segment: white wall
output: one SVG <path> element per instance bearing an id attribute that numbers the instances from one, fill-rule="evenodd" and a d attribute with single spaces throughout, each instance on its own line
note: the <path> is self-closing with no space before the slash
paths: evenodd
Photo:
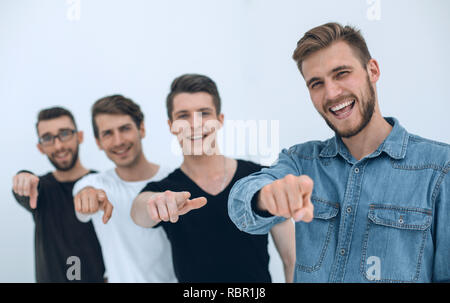
<path id="1" fill-rule="evenodd" d="M 279 120 L 279 144 L 275 150 L 305 141 L 330 137 L 332 133 L 312 106 L 304 83 L 291 58 L 296 43 L 306 30 L 329 21 L 355 25 L 362 29 L 372 54 L 380 63 L 382 74 L 378 87 L 381 110 L 385 116 L 395 116 L 411 132 L 433 139 L 450 143 L 448 72 L 450 68 L 449 18 L 450 2 L 446 0 L 395 0 L 319 0 L 315 1 L 285 0 L 131 0 L 68 0 L 0 0 L 0 100 L 2 107 L 0 126 L 2 131 L 0 201 L 0 282 L 34 282 L 33 222 L 30 215 L 14 202 L 11 192 L 11 178 L 19 169 L 26 168 L 40 174 L 52 170 L 51 164 L 35 149 L 36 137 L 34 126 L 37 113 L 43 107 L 62 105 L 73 111 L 80 129 L 84 130 L 86 139 L 81 148 L 81 158 L 86 167 L 102 170 L 113 165 L 95 145 L 90 124 L 90 107 L 95 100 L 109 94 L 120 93 L 132 98 L 141 105 L 145 113 L 148 136 L 144 142 L 144 150 L 152 161 L 179 164 L 181 159 L 171 151 L 171 138 L 167 127 L 164 101 L 172 78 L 187 72 L 204 73 L 213 78 L 219 86 L 226 120 Z M 274 255 L 271 265 L 274 282 L 283 280 L 280 262 Z M 228 155 L 258 160 L 258 155 Z M 81 10 L 77 21 L 76 5 L 79 1 Z M 368 16 L 379 3 L 381 9 Z"/>

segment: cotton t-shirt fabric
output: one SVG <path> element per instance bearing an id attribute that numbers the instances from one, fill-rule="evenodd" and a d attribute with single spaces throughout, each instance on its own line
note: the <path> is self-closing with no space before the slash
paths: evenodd
<path id="1" fill-rule="evenodd" d="M 187 191 L 191 193 L 191 199 L 199 197 L 207 197 L 207 204 L 199 209 L 193 210 L 179 218 L 179 220 L 175 223 L 161 221 L 155 228 L 164 228 L 172 245 L 173 260 L 175 272 L 179 282 L 272 282 L 268 268 L 269 260 L 267 235 L 252 235 L 242 232 L 233 224 L 228 215 L 227 202 L 230 189 L 236 181 L 262 169 L 262 166 L 249 161 L 237 160 L 237 169 L 231 181 L 222 192 L 214 196 L 205 192 L 192 180 L 179 169 L 175 170 L 166 178 L 158 182 L 152 182 L 146 185 L 143 191 L 161 192 L 168 190 L 176 192 Z"/>
<path id="2" fill-rule="evenodd" d="M 101 245 L 107 273 L 108 282 L 117 283 L 127 283 L 176 282 L 173 268 L 170 244 L 165 233 L 162 228 L 152 229 L 140 227 L 133 222 L 130 213 L 133 201 L 140 191 L 148 182 L 162 179 L 167 176 L 169 170 L 161 166 L 156 175 L 151 179 L 135 182 L 128 182 L 121 179 L 113 169 L 94 175 L 89 175 L 77 182 L 73 190 L 74 196 L 87 185 L 95 188 L 104 190 L 108 199 L 114 207 L 111 218 L 105 225 L 102 220 L 103 211 L 99 211 L 93 215 L 84 215 L 77 212 L 77 217 L 82 221 L 92 220 L 94 226 Z"/>
<path id="3" fill-rule="evenodd" d="M 35 255 L 36 279 L 37 283 L 86 282 L 104 282 L 103 278 L 105 269 L 100 246 L 92 223 L 83 223 L 76 219 L 72 191 L 75 182 L 58 182 L 51 172 L 39 177 L 37 207 L 33 210 L 29 204 L 29 197 L 14 195 L 17 201 L 32 214 L 35 224 Z M 79 281 L 76 273 L 77 269 L 72 265 L 79 266 Z M 77 257 L 80 262 L 73 262 L 70 257 Z"/>

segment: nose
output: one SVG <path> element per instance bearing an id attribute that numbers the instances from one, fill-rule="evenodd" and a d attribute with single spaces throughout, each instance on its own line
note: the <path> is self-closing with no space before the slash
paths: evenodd
<path id="1" fill-rule="evenodd" d="M 118 146 L 122 145 L 123 141 L 122 134 L 121 136 L 120 132 L 114 132 L 113 137 L 113 144 L 114 146 Z"/>
<path id="2" fill-rule="evenodd" d="M 199 129 L 201 129 L 203 124 L 202 113 L 200 112 L 195 112 L 194 115 L 192 115 L 193 118 L 189 121 L 191 126 L 191 128 L 193 131 Z"/>
<path id="3" fill-rule="evenodd" d="M 331 80 L 330 81 L 326 81 L 324 85 L 325 85 L 325 92 L 326 96 L 325 96 L 327 100 L 333 100 L 340 96 L 342 94 L 342 90 L 340 86 L 335 81 Z"/>
<path id="4" fill-rule="evenodd" d="M 61 149 L 63 145 L 59 138 L 60 137 L 55 137 L 54 140 L 54 147 L 56 150 L 60 150 Z"/>

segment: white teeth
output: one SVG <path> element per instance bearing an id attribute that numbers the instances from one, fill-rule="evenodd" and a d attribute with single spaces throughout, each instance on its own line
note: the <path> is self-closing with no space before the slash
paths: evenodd
<path id="1" fill-rule="evenodd" d="M 119 155 L 124 153 L 128 151 L 129 148 L 126 148 L 124 149 L 112 151 L 116 154 L 120 154 Z"/>
<path id="2" fill-rule="evenodd" d="M 204 137 L 202 136 L 194 136 L 189 138 L 192 140 L 196 140 L 201 139 Z"/>
<path id="3" fill-rule="evenodd" d="M 352 101 L 348 101 L 344 103 L 343 103 L 331 108 L 331 111 L 335 112 L 346 107 L 347 106 L 351 105 L 354 101 L 355 100 L 350 100 Z"/>

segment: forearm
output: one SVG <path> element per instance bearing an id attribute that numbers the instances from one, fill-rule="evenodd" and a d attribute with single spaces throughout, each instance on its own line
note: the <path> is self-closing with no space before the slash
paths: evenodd
<path id="1" fill-rule="evenodd" d="M 281 217 L 273 216 L 258 207 L 257 198 L 256 194 L 265 186 L 270 184 L 277 180 L 282 178 L 289 174 L 300 175 L 300 171 L 296 162 L 292 157 L 291 149 L 280 152 L 278 162 L 269 168 L 265 168 L 258 172 L 239 180 L 233 187 L 230 193 L 228 203 L 228 210 L 230 218 L 239 229 L 250 234 L 267 234 L 273 226 L 285 220 L 285 218 Z"/>
<path id="2" fill-rule="evenodd" d="M 30 211 L 34 210 L 30 207 L 29 203 L 30 199 L 28 196 L 23 196 L 16 194 L 13 190 L 12 192 L 14 197 L 17 202 L 27 210 Z"/>
<path id="3" fill-rule="evenodd" d="M 295 264 L 295 227 L 294 223 L 290 220 L 286 220 L 286 221 L 277 225 L 272 228 L 271 233 L 275 246 L 282 260 L 286 283 L 292 283 L 294 274 Z"/>
<path id="4" fill-rule="evenodd" d="M 295 266 L 295 262 L 293 263 L 283 263 L 284 272 L 285 276 L 285 279 L 286 283 L 293 283 L 293 279 Z"/>
<path id="5" fill-rule="evenodd" d="M 267 234 L 274 225 L 284 220 L 283 218 L 272 216 L 262 216 L 260 212 L 255 212 L 252 206 L 252 200 L 260 189 L 267 184 L 271 183 L 273 180 L 262 175 L 255 175 L 251 175 L 240 180 L 234 185 L 230 193 L 228 203 L 228 210 L 230 218 L 239 230 L 252 234 Z"/>
<path id="6" fill-rule="evenodd" d="M 12 191 L 14 197 L 17 202 L 27 210 L 31 212 L 35 210 L 30 206 L 30 196 L 27 196 L 21 195 L 15 192 L 14 185 Z M 34 173 L 30 171 L 26 170 L 21 170 L 17 172 L 14 178 L 18 175 L 22 173 L 28 173 L 34 175 Z M 40 184 L 38 182 L 38 191 L 39 189 Z"/>
<path id="7" fill-rule="evenodd" d="M 158 221 L 153 220 L 150 216 L 147 209 L 147 203 L 151 196 L 155 194 L 154 192 L 143 192 L 137 196 L 133 202 L 130 215 L 134 223 L 139 226 L 147 228 L 151 228 L 160 222 L 160 220 Z"/>

